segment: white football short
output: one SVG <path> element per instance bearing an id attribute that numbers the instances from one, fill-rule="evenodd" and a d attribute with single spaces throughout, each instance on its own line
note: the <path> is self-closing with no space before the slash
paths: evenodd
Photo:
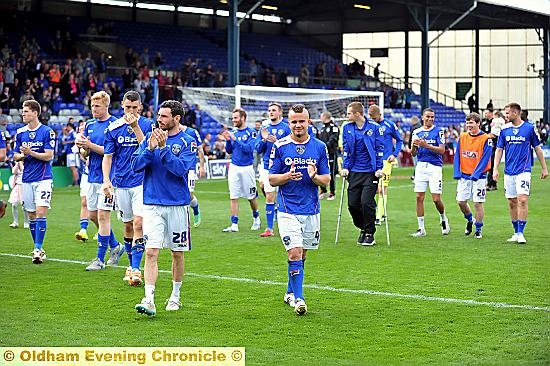
<path id="1" fill-rule="evenodd" d="M 478 203 L 482 203 L 486 201 L 486 178 L 480 179 L 476 181 L 461 178 L 458 182 L 456 200 L 459 202 L 465 202 L 469 200 Z"/>
<path id="2" fill-rule="evenodd" d="M 167 248 L 173 251 L 187 251 L 191 250 L 191 241 L 188 208 L 188 206 L 171 206 L 149 205 L 143 205 L 143 232 L 146 239 L 146 248 L 154 248 L 158 249 Z"/>
<path id="3" fill-rule="evenodd" d="M 504 175 L 505 198 L 517 198 L 518 195 L 530 195 L 531 173 L 529 172 L 525 172 L 517 175 Z"/>
<path id="4" fill-rule="evenodd" d="M 115 193 L 116 207 L 119 212 L 121 218 L 124 223 L 133 221 L 134 216 L 138 216 L 142 217 L 143 213 L 143 186 L 141 185 L 136 187 L 130 188 L 116 188 Z"/>
<path id="5" fill-rule="evenodd" d="M 66 156 L 66 166 L 69 167 L 79 167 L 80 158 L 78 153 L 69 152 Z"/>
<path id="6" fill-rule="evenodd" d="M 257 196 L 257 190 L 254 170 L 252 165 L 248 166 L 238 166 L 231 163 L 229 167 L 228 174 L 228 182 L 230 195 L 230 199 L 237 199 L 242 197 L 250 200 Z"/>
<path id="7" fill-rule="evenodd" d="M 428 186 L 432 194 L 442 194 L 442 167 L 436 166 L 432 164 L 425 162 L 418 162 L 415 169 L 414 192 L 426 192 Z"/>
<path id="8" fill-rule="evenodd" d="M 314 249 L 318 249 L 320 237 L 320 214 L 310 215 L 295 215 L 281 212 L 277 212 L 277 223 L 281 239 L 287 251 L 293 248 Z"/>
<path id="9" fill-rule="evenodd" d="M 100 183 L 89 183 L 89 187 L 88 192 L 86 196 L 87 200 L 87 207 L 89 211 L 97 211 L 98 209 L 108 211 L 114 210 L 115 204 L 115 197 L 107 198 L 102 192 Z"/>
<path id="10" fill-rule="evenodd" d="M 190 170 L 188 173 L 188 187 L 190 192 L 194 192 L 195 190 L 195 185 L 197 177 L 196 171 L 194 170 Z"/>
<path id="11" fill-rule="evenodd" d="M 80 184 L 80 197 L 86 197 L 89 190 L 88 174 L 83 174 L 81 175 Z"/>
<path id="12" fill-rule="evenodd" d="M 259 169 L 260 181 L 261 182 L 262 182 L 264 190 L 267 193 L 276 192 L 278 188 L 273 186 L 269 183 L 269 171 L 264 167 L 262 162 Z"/>
<path id="13" fill-rule="evenodd" d="M 53 187 L 53 179 L 47 179 L 39 182 L 23 183 L 23 206 L 25 211 L 30 212 L 36 212 L 36 206 L 50 208 L 51 199 Z"/>

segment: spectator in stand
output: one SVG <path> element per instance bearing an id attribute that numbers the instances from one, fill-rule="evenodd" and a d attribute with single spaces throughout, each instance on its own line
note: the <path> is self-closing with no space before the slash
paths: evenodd
<path id="1" fill-rule="evenodd" d="M 307 64 L 302 64 L 300 71 L 299 80 L 298 78 L 298 83 L 301 88 L 305 88 L 309 82 L 310 72 Z"/>
<path id="2" fill-rule="evenodd" d="M 45 125 L 49 125 L 48 124 L 51 118 L 52 113 L 47 104 L 43 104 L 42 107 L 39 117 L 40 122 Z"/>
<path id="3" fill-rule="evenodd" d="M 249 63 L 249 69 L 250 79 L 255 78 L 257 78 L 259 73 L 259 67 L 254 58 L 252 58 Z"/>
<path id="4" fill-rule="evenodd" d="M 487 110 L 493 110 L 494 108 L 493 104 L 492 99 L 490 99 L 486 107 Z"/>
<path id="5" fill-rule="evenodd" d="M 126 52 L 124 56 L 125 58 L 127 68 L 128 67 L 132 67 L 134 64 L 135 63 L 134 54 L 133 48 L 129 47 Z"/>
<path id="6" fill-rule="evenodd" d="M 283 69 L 280 73 L 278 79 L 278 85 L 281 87 L 285 87 L 285 88 L 289 86 L 288 81 L 288 71 L 287 69 Z"/>
<path id="7" fill-rule="evenodd" d="M 217 135 L 217 139 L 215 143 L 214 144 L 214 153 L 216 157 L 216 159 L 224 159 L 226 158 L 226 154 L 225 139 L 222 134 L 223 133 L 221 133 Z"/>
<path id="8" fill-rule="evenodd" d="M 87 77 L 87 79 L 85 83 L 85 90 L 88 91 L 92 91 L 92 93 L 96 93 L 94 92 L 98 91 L 97 84 L 97 80 L 94 74 L 93 73 L 89 73 Z"/>
<path id="9" fill-rule="evenodd" d="M 146 66 L 149 66 L 150 64 L 150 58 L 149 49 L 146 47 L 145 47 L 140 55 L 140 59 L 142 63 Z"/>
<path id="10" fill-rule="evenodd" d="M 55 88 L 58 87 L 61 81 L 61 72 L 58 64 L 53 64 L 48 73 L 49 81 L 51 85 Z"/>
<path id="11" fill-rule="evenodd" d="M 132 89 L 133 87 L 133 81 L 134 79 L 132 74 L 130 70 L 130 68 L 125 68 L 123 72 L 123 75 L 121 76 L 123 85 L 123 91 L 125 92 Z"/>
<path id="12" fill-rule="evenodd" d="M 97 61 L 97 70 L 98 78 L 100 82 L 104 83 L 106 79 L 107 67 L 108 58 L 105 52 L 101 52 Z"/>
<path id="13" fill-rule="evenodd" d="M 164 67 L 165 61 L 160 51 L 157 51 L 153 61 L 154 68 L 158 70 L 162 69 Z"/>
<path id="14" fill-rule="evenodd" d="M 3 92 L 0 95 L 0 109 L 9 109 L 12 104 L 12 100 L 13 98 L 10 92 L 10 88 L 6 86 L 6 87 L 3 88 Z"/>
<path id="15" fill-rule="evenodd" d="M 411 107 L 411 103 L 414 92 L 413 92 L 410 84 L 408 84 L 404 90 L 404 97 L 403 97 L 405 105 L 405 109 L 410 109 Z"/>

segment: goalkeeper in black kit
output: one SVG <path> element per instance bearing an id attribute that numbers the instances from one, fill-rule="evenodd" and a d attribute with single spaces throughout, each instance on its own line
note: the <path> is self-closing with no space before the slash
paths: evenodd
<path id="1" fill-rule="evenodd" d="M 338 126 L 333 122 L 331 112 L 326 111 L 321 114 L 321 121 L 323 122 L 323 126 L 317 137 L 327 145 L 329 160 L 330 173 L 331 177 L 330 184 L 330 192 L 327 196 L 327 191 L 326 187 L 321 186 L 321 192 L 319 199 L 327 198 L 327 200 L 335 200 L 335 175 L 337 172 L 337 168 L 338 146 L 340 130 Z"/>

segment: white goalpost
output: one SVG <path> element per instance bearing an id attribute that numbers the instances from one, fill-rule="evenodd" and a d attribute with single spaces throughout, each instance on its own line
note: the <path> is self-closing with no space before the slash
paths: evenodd
<path id="1" fill-rule="evenodd" d="M 366 110 L 370 104 L 378 104 L 383 111 L 384 99 L 384 92 L 366 91 L 335 90 L 297 88 L 290 88 L 238 85 L 233 88 L 181 88 L 183 99 L 189 104 L 200 104 L 202 110 L 207 112 L 213 118 L 223 125 L 231 125 L 231 113 L 234 108 L 242 108 L 248 112 L 248 124 L 252 127 L 257 120 L 266 120 L 269 102 L 279 102 L 283 107 L 285 117 L 293 104 L 300 103 L 306 105 L 314 122 L 318 122 L 322 112 L 327 111 L 331 113 L 335 121 L 344 121 L 346 116 L 346 109 L 348 104 L 355 101 L 361 102 Z"/>

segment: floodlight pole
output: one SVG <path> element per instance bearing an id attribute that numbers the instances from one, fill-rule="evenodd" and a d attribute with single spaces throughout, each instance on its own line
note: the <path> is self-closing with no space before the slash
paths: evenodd
<path id="1" fill-rule="evenodd" d="M 241 19 L 237 20 L 238 5 L 243 0 L 229 0 L 228 3 L 229 8 L 228 31 L 228 86 L 235 86 L 239 84 L 240 78 L 239 80 L 240 72 L 239 68 L 240 52 L 240 26 L 244 20 L 258 8 L 265 0 L 260 0 L 248 10 L 245 16 Z"/>
<path id="2" fill-rule="evenodd" d="M 240 43 L 239 25 L 237 21 L 237 15 L 239 0 L 228 0 L 229 11 L 228 26 L 227 25 L 228 33 L 228 86 L 236 86 L 239 82 L 239 65 Z"/>

